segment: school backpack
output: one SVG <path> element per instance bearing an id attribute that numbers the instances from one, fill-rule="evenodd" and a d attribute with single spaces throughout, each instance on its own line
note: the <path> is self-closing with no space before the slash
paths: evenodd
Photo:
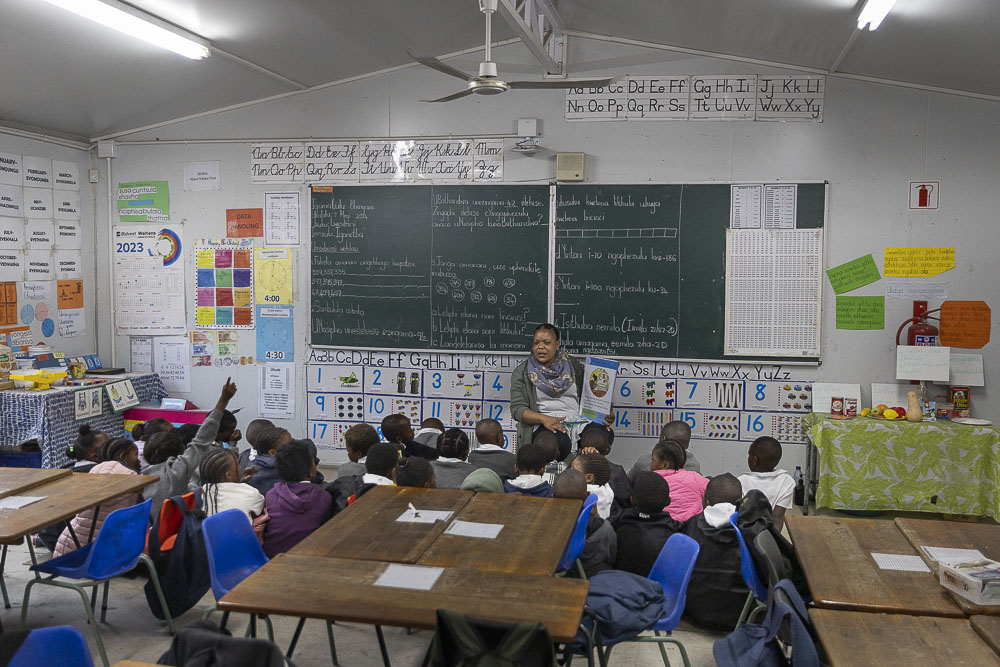
<path id="1" fill-rule="evenodd" d="M 236 638 L 232 637 L 228 630 L 222 629 L 210 621 L 200 620 L 187 625 L 179 630 L 174 637 L 168 651 L 161 656 L 157 664 L 166 665 L 178 665 L 182 667 L 296 667 L 289 660 L 285 659 L 279 647 L 268 640 Z"/>
<path id="2" fill-rule="evenodd" d="M 207 552 L 201 527 L 206 516 L 202 508 L 202 493 L 200 487 L 193 491 L 193 501 L 189 506 L 184 496 L 175 496 L 164 500 L 164 506 L 154 522 L 148 537 L 148 554 L 156 569 L 171 617 L 176 618 L 197 604 L 211 586 Z M 144 587 L 146 598 L 152 612 L 159 620 L 165 618 L 151 579 Z"/>
<path id="3" fill-rule="evenodd" d="M 769 532 L 774 539 L 782 556 L 788 576 L 803 599 L 807 600 L 811 599 L 803 570 L 799 562 L 793 546 L 779 531 L 775 530 L 771 507 L 766 497 L 761 491 L 754 489 L 748 492 L 737 505 L 737 525 L 748 545 L 752 545 L 760 532 Z M 766 573 L 766 567 L 759 561 L 759 557 L 755 549 L 750 549 L 760 575 Z M 766 575 L 760 578 L 766 583 L 767 579 Z"/>
<path id="4" fill-rule="evenodd" d="M 804 603 L 790 580 L 784 579 L 776 584 L 769 597 L 767 612 L 763 624 L 742 623 L 727 636 L 713 643 L 713 654 L 719 667 L 819 667 L 820 663 L 815 643 L 810 631 L 811 625 Z M 779 640 L 779 632 L 787 641 L 784 648 Z M 785 648 L 791 648 L 790 657 L 786 657 Z"/>
<path id="5" fill-rule="evenodd" d="M 365 483 L 361 474 L 341 477 L 326 485 L 325 489 L 332 496 L 333 500 L 332 515 L 335 516 L 341 511 L 354 502 L 365 493 L 376 485 L 373 483 Z"/>
<path id="6" fill-rule="evenodd" d="M 585 605 L 596 618 L 602 644 L 612 644 L 635 636 L 652 626 L 663 614 L 665 597 L 662 587 L 656 581 L 629 572 L 618 570 L 607 570 L 596 573 L 589 581 L 589 588 Z M 592 631 L 594 622 L 589 614 L 584 616 L 581 623 L 588 631 Z M 578 644 L 586 644 L 583 630 L 577 636 Z"/>
<path id="7" fill-rule="evenodd" d="M 509 624 L 473 618 L 457 612 L 438 609 L 436 631 L 424 662 L 431 667 L 555 667 L 556 663 L 552 640 L 546 628 L 539 623 L 521 622 Z"/>

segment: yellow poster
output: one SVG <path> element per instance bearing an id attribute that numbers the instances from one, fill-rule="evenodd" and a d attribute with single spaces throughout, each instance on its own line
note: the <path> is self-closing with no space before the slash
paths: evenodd
<path id="1" fill-rule="evenodd" d="M 955 248 L 907 247 L 886 247 L 884 251 L 884 262 L 883 273 L 884 277 L 929 277 L 937 275 L 955 267 Z"/>
<path id="2" fill-rule="evenodd" d="M 196 307 L 196 325 L 211 325 L 215 324 L 215 307 Z"/>
<path id="3" fill-rule="evenodd" d="M 197 268 L 215 268 L 215 253 L 214 249 L 199 249 L 196 254 Z"/>
<path id="4" fill-rule="evenodd" d="M 291 254 L 288 249 L 272 248 L 257 248 L 256 252 L 255 265 L 255 285 L 254 296 L 256 304 L 267 304 L 292 305 L 292 296 L 293 270 Z"/>

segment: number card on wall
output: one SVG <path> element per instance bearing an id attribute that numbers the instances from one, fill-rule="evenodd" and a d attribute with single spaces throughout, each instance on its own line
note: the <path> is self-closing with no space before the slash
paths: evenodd
<path id="1" fill-rule="evenodd" d="M 254 260 L 252 239 L 228 239 L 202 239 L 195 242 L 196 264 L 196 327 L 210 329 L 254 329 L 254 282 L 253 278 Z"/>

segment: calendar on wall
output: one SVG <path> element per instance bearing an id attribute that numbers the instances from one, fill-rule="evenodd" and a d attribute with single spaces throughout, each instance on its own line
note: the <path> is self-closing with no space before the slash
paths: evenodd
<path id="1" fill-rule="evenodd" d="M 726 235 L 725 354 L 815 358 L 820 356 L 823 229 L 766 230 L 728 229 Z"/>

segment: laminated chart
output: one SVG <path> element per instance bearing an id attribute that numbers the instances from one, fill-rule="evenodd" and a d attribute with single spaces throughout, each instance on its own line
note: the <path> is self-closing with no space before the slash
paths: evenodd
<path id="1" fill-rule="evenodd" d="M 196 327 L 208 329 L 254 329 L 254 259 L 252 239 L 227 239 L 203 239 L 195 241 L 196 265 Z"/>

